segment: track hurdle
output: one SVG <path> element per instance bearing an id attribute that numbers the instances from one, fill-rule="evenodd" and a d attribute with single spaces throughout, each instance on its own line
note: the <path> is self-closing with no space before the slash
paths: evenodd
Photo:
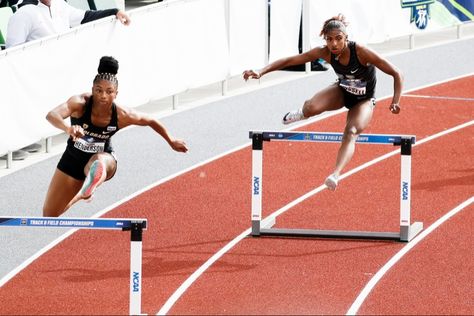
<path id="1" fill-rule="evenodd" d="M 263 162 L 263 141 L 286 141 L 309 142 L 341 142 L 343 133 L 307 132 L 250 131 L 249 136 L 252 140 L 252 170 L 251 189 L 252 193 L 251 210 L 251 218 L 252 224 L 251 235 L 256 237 L 261 236 L 313 237 L 328 238 L 376 239 L 402 241 L 407 242 L 414 238 L 423 228 L 422 222 L 416 222 L 410 225 L 411 176 L 411 149 L 416 140 L 416 136 L 410 135 L 368 134 L 361 134 L 356 141 L 357 143 L 401 146 L 401 171 L 400 194 L 400 232 L 377 232 L 355 231 L 328 230 L 272 228 L 275 223 L 274 219 L 262 222 Z"/>
<path id="2" fill-rule="evenodd" d="M 0 226 L 33 227 L 48 227 L 65 228 L 88 229 L 106 229 L 127 231 L 131 231 L 130 280 L 130 302 L 129 309 L 130 315 L 141 315 L 142 274 L 142 233 L 147 227 L 147 219 L 137 219 L 131 218 L 127 219 L 109 218 L 78 218 L 56 217 L 10 217 L 0 216 Z"/>

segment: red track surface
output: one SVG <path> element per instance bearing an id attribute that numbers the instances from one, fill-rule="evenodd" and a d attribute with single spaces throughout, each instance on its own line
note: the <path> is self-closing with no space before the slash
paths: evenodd
<path id="1" fill-rule="evenodd" d="M 170 314 L 344 314 L 373 275 L 406 244 L 397 242 L 264 238 L 248 238 L 240 242 L 203 274 L 184 294 L 170 310 Z M 250 226 L 250 148 L 246 148 L 198 168 L 160 185 L 109 212 L 106 217 L 143 217 L 149 220 L 149 228 L 144 235 L 142 312 L 154 315 L 179 286 L 212 255 Z M 129 260 L 129 234 L 116 232 L 79 231 L 43 255 L 1 288 L 0 314 L 128 314 Z M 365 314 L 474 314 L 472 241 L 474 208 L 472 204 L 420 242 L 389 271 L 368 297 L 358 312 Z M 397 231 L 399 219 L 399 155 L 395 155 L 341 181 L 336 192 L 323 191 L 304 201 L 277 218 L 277 226 L 304 228 Z M 474 178 L 474 126 L 470 126 L 413 148 L 412 173 L 412 221 L 422 221 L 425 228 L 458 205 L 473 196 Z M 319 186 L 333 167 L 338 144 L 281 143 L 265 143 L 263 206 L 265 216 Z M 415 134 L 418 140 L 472 120 L 474 116 L 474 101 L 403 97 L 401 115 L 395 116 L 388 111 L 388 101 L 379 102 L 373 120 L 366 133 Z M 474 76 L 409 93 L 420 95 L 474 98 Z M 360 144 L 347 171 L 397 148 Z M 341 131 L 345 118 L 343 114 L 306 126 L 304 130 Z"/>

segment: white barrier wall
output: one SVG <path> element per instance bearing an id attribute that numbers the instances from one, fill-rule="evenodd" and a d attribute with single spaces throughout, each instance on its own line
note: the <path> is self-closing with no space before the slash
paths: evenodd
<path id="1" fill-rule="evenodd" d="M 299 33 L 302 10 L 302 0 L 272 0 L 270 10 L 270 19 L 271 23 L 270 36 L 270 52 L 269 61 L 271 62 L 283 57 L 294 55 L 299 53 L 298 48 Z"/>
<path id="2" fill-rule="evenodd" d="M 371 43 L 383 41 L 389 38 L 418 32 L 410 21 L 410 9 L 402 8 L 399 0 L 271 0 L 270 44 L 268 40 L 268 0 L 171 0 L 129 11 L 133 23 L 126 28 L 111 17 L 83 25 L 64 34 L 32 42 L 0 52 L 0 155 L 54 135 L 60 133 L 45 120 L 46 113 L 75 94 L 90 91 L 100 57 L 104 55 L 112 55 L 120 61 L 118 104 L 132 107 L 211 83 L 218 82 L 239 74 L 245 69 L 263 67 L 267 61 L 298 53 L 299 25 L 303 1 L 310 10 L 309 18 L 311 47 L 322 44 L 318 34 L 324 20 L 340 12 L 345 13 L 351 23 L 348 29 L 351 37 L 361 42 Z M 431 6 L 432 17 L 428 30 L 460 22 L 445 12 L 442 5 L 437 2 Z"/>
<path id="3" fill-rule="evenodd" d="M 349 23 L 347 30 L 349 34 L 350 39 L 366 44 L 383 42 L 391 38 L 405 36 L 410 34 L 433 31 L 444 27 L 456 25 L 460 23 L 443 5 L 436 1 L 428 6 L 429 15 L 426 18 L 426 27 L 423 29 L 418 28 L 415 23 L 411 21 L 411 8 L 402 8 L 400 0 L 338 0 L 334 1 L 328 0 L 302 0 L 309 2 L 310 12 L 310 21 L 311 47 L 315 47 L 324 43 L 319 36 L 324 21 L 340 13 L 345 15 Z"/>
<path id="4" fill-rule="evenodd" d="M 229 48 L 230 76 L 239 75 L 244 69 L 257 69 L 264 66 L 268 58 L 268 53 L 267 35 L 268 33 L 267 0 L 227 0 L 229 3 L 228 9 L 229 17 Z"/>
<path id="5" fill-rule="evenodd" d="M 44 138 L 60 133 L 44 119 L 48 111 L 74 94 L 90 91 L 100 57 L 104 55 L 111 55 L 119 60 L 119 92 L 116 103 L 132 107 L 214 82 L 225 80 L 231 74 L 237 74 L 249 67 L 264 67 L 266 48 L 264 38 L 267 28 L 260 20 L 251 16 L 260 17 L 266 14 L 266 0 L 243 0 L 188 0 L 165 2 L 131 11 L 132 24 L 127 27 L 120 24 L 112 17 L 83 25 L 65 34 L 29 43 L 0 52 L 0 150 L 0 154 L 23 147 Z M 225 20 L 229 9 L 241 13 L 251 9 L 251 14 L 231 14 L 230 25 Z M 233 38 L 229 47 L 229 35 Z"/>

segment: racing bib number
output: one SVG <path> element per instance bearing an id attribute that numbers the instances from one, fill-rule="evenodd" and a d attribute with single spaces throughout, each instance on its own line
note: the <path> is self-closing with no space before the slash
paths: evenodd
<path id="1" fill-rule="evenodd" d="M 91 153 L 95 153 L 104 152 L 105 148 L 105 142 L 94 142 L 94 138 L 88 139 L 81 138 L 81 139 L 76 140 L 75 144 L 74 142 L 74 147 L 84 152 Z"/>
<path id="2" fill-rule="evenodd" d="M 359 79 L 341 79 L 339 84 L 341 88 L 342 88 L 349 93 L 350 93 L 354 95 L 365 95 L 366 93 L 366 88 L 367 82 L 363 81 Z"/>

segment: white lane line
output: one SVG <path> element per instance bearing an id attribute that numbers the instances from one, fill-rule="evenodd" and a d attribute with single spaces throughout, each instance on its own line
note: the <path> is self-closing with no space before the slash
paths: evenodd
<path id="1" fill-rule="evenodd" d="M 250 227 L 222 248 L 217 252 L 202 265 L 185 280 L 175 292 L 171 295 L 163 306 L 158 312 L 157 315 L 166 315 L 171 308 L 175 303 L 192 284 L 213 264 L 218 260 L 226 253 L 230 250 L 243 239 L 249 235 L 251 231 Z"/>
<path id="2" fill-rule="evenodd" d="M 145 192 L 150 190 L 155 187 L 189 172 L 202 166 L 250 146 L 250 141 L 242 145 L 222 153 L 211 158 L 189 167 L 149 185 L 138 191 L 122 199 L 93 215 L 91 218 L 97 218 L 102 216 L 111 210 L 128 201 Z M 71 235 L 79 229 L 71 229 L 66 232 L 38 251 L 33 255 L 24 261 L 18 266 L 5 275 L 0 280 L 0 288 L 17 274 L 23 270 L 42 255 Z M 291 129 L 296 128 L 325 119 L 346 111 L 346 109 L 340 109 L 342 110 L 333 111 L 317 117 L 303 121 L 297 124 L 292 125 Z M 290 130 L 290 128 L 286 128 L 285 130 Z"/>
<path id="3" fill-rule="evenodd" d="M 474 98 L 462 97 L 441 96 L 437 96 L 421 95 L 407 94 L 403 94 L 403 97 L 419 98 L 432 99 L 450 100 L 463 101 L 474 101 Z"/>
<path id="4" fill-rule="evenodd" d="M 251 229 L 249 228 L 239 235 L 220 250 L 209 259 L 199 268 L 184 281 L 180 286 L 169 298 L 158 312 L 157 315 L 166 315 L 176 302 L 186 291 L 209 267 L 250 233 Z M 263 221 L 267 221 L 277 217 L 296 205 L 326 188 L 326 185 L 322 185 L 298 198 L 266 217 Z M 400 152 L 400 148 L 377 158 L 349 171 L 340 176 L 340 180 L 341 180 L 360 171 Z M 443 136 L 467 127 L 474 125 L 474 120 L 473 120 L 444 131 L 425 138 L 417 142 L 412 146 L 414 147 Z"/>
<path id="5" fill-rule="evenodd" d="M 249 146 L 249 144 L 245 144 L 218 155 L 188 168 L 164 178 L 122 199 L 93 215 L 92 218 L 97 218 L 102 216 L 111 210 L 145 192 L 157 186 L 193 170 L 232 153 Z M 35 260 L 55 246 L 78 230 L 79 229 L 73 229 L 68 231 L 44 247 L 17 267 L 0 279 L 0 287 L 2 286 L 17 274 L 24 269 Z"/>
<path id="6" fill-rule="evenodd" d="M 462 203 L 455 208 L 450 211 L 440 218 L 429 227 L 421 233 L 408 243 L 383 266 L 372 278 L 363 289 L 345 315 L 355 315 L 369 294 L 376 285 L 382 278 L 388 270 L 394 266 L 398 261 L 421 241 L 427 236 L 431 233 L 437 228 L 449 219 L 468 206 L 474 202 L 474 196 L 473 196 Z"/>
<path id="7" fill-rule="evenodd" d="M 19 266 L 12 270 L 3 277 L 0 280 L 0 287 L 1 287 L 17 274 L 27 267 L 29 265 L 43 254 L 52 248 L 57 244 L 74 233 L 78 229 L 71 229 L 38 251 L 33 255 L 26 260 L 22 262 Z"/>
<path id="8" fill-rule="evenodd" d="M 404 93 L 406 93 L 423 90 L 424 89 L 440 85 L 445 83 L 467 78 L 471 76 L 474 76 L 474 72 L 470 73 L 457 76 L 452 77 L 434 82 L 412 88 L 404 91 Z M 405 94 L 402 94 L 402 98 L 403 96 Z"/>

